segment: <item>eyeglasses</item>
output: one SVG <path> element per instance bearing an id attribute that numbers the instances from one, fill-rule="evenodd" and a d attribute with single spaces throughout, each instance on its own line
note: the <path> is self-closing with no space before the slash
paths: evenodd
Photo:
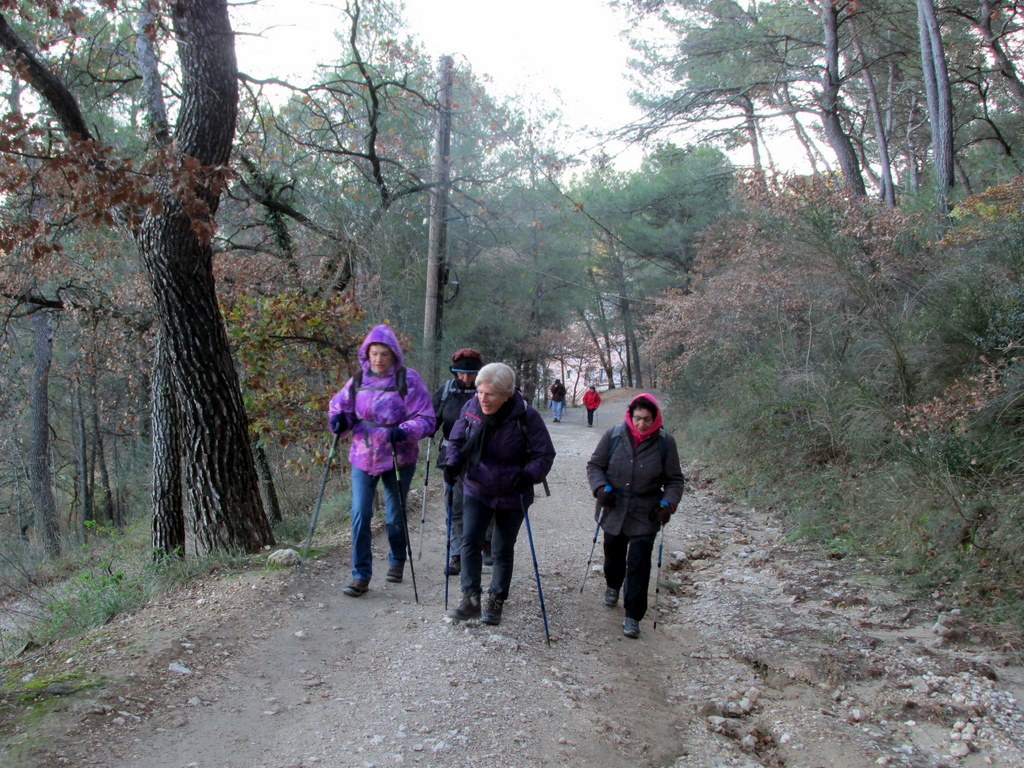
<path id="1" fill-rule="evenodd" d="M 651 423 L 654 421 L 654 417 L 635 415 L 631 418 L 633 422 L 647 423 Z"/>

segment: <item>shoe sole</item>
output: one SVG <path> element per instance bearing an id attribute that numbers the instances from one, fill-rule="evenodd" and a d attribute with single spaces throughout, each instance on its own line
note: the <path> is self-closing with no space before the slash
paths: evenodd
<path id="1" fill-rule="evenodd" d="M 481 616 L 481 622 L 488 625 L 493 626 L 497 626 L 501 624 L 501 620 L 502 619 L 488 616 Z"/>
<path id="2" fill-rule="evenodd" d="M 343 589 L 343 593 L 347 596 L 354 597 L 359 597 L 364 595 L 368 591 L 368 587 L 366 588 L 361 588 L 347 587 Z"/>

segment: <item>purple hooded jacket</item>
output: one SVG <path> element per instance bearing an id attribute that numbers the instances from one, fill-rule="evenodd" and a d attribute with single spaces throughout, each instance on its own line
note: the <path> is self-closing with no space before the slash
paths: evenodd
<path id="1" fill-rule="evenodd" d="M 474 398 L 467 402 L 451 431 L 446 456 L 448 465 L 464 466 L 464 493 L 495 509 L 520 507 L 519 493 L 523 493 L 523 503 L 530 505 L 534 499 L 533 484 L 543 482 L 552 466 L 555 456 L 555 450 L 542 416 L 528 405 L 517 390 L 512 396 L 510 410 L 501 423 L 488 432 L 478 463 L 463 462 L 462 450 L 470 434 L 481 427 L 483 416 L 478 399 Z"/>
<path id="2" fill-rule="evenodd" d="M 392 445 L 388 438 L 390 428 L 399 427 L 406 432 L 406 439 L 396 446 L 399 467 L 415 464 L 418 458 L 418 441 L 434 432 L 435 418 L 429 393 L 418 373 L 406 367 L 406 395 L 404 399 L 397 390 L 396 371 L 403 363 L 403 355 L 396 336 L 389 326 L 382 324 L 371 329 L 359 348 L 358 357 L 362 370 L 362 388 L 354 392 L 354 380 L 350 379 L 330 400 L 328 418 L 337 413 L 345 413 L 352 436 L 349 458 L 352 465 L 371 475 L 378 475 L 393 469 Z M 381 375 L 374 373 L 369 362 L 369 346 L 374 343 L 387 345 L 394 355 L 396 363 Z"/>

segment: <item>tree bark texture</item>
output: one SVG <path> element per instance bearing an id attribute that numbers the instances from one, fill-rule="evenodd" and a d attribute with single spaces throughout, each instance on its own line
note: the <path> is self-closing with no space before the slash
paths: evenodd
<path id="1" fill-rule="evenodd" d="M 31 318 L 34 341 L 35 362 L 30 390 L 31 411 L 30 466 L 31 487 L 35 510 L 35 527 L 40 537 L 42 547 L 46 557 L 55 558 L 60 554 L 61 546 L 59 524 L 55 499 L 51 482 L 52 468 L 50 453 L 49 433 L 50 429 L 48 407 L 49 397 L 48 382 L 52 359 L 53 338 L 51 328 L 49 314 L 45 309 L 34 313 Z"/>
<path id="2" fill-rule="evenodd" d="M 839 11 L 836 5 L 830 0 L 819 0 L 819 15 L 823 26 L 825 67 L 821 79 L 821 92 L 819 96 L 820 113 L 824 132 L 829 143 L 836 155 L 846 187 L 852 193 L 859 196 L 866 196 L 866 190 L 852 142 L 843 126 L 839 108 L 840 104 L 839 96 L 841 84 L 841 78 L 839 64 L 839 37 L 838 33 Z"/>
<path id="3" fill-rule="evenodd" d="M 152 439 L 152 541 L 154 556 L 159 557 L 175 556 L 185 557 L 186 537 L 180 446 L 177 414 L 171 382 L 170 367 L 162 335 L 158 334 L 151 380 Z"/>
<path id="4" fill-rule="evenodd" d="M 271 466 L 266 454 L 266 451 L 262 442 L 258 440 L 253 443 L 253 450 L 256 469 L 260 481 L 266 514 L 275 523 L 283 521 L 283 517 Z"/>
<path id="5" fill-rule="evenodd" d="M 193 157 L 202 167 L 191 181 L 196 199 L 206 210 L 187 204 L 174 190 L 174 172 L 159 180 L 163 207 L 143 220 L 136 234 L 157 308 L 174 404 L 180 419 L 180 442 L 187 507 L 192 511 L 197 545 L 201 551 L 236 550 L 255 552 L 274 539 L 262 505 L 239 382 L 217 301 L 213 275 L 211 234 L 220 194 L 216 171 L 229 160 L 237 113 L 237 67 L 226 3 L 221 0 L 183 0 L 174 6 L 174 26 L 177 37 L 183 84 L 180 115 L 174 147 L 183 166 Z"/>
<path id="6" fill-rule="evenodd" d="M 953 119 L 952 98 L 941 32 L 932 0 L 917 0 L 922 67 L 931 131 L 937 208 L 942 215 L 950 211 L 949 192 L 954 182 L 953 151 Z"/>

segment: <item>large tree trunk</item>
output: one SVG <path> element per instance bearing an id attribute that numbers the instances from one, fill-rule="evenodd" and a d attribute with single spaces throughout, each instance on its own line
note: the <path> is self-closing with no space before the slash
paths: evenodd
<path id="1" fill-rule="evenodd" d="M 954 182 L 953 112 L 951 91 L 941 32 L 932 0 L 917 0 L 922 68 L 930 121 L 935 179 L 936 204 L 940 214 L 947 215 L 950 210 L 949 192 Z"/>
<path id="2" fill-rule="evenodd" d="M 181 430 L 179 438 L 185 456 L 184 479 L 188 507 L 193 514 L 197 544 L 202 551 L 233 550 L 256 552 L 274 539 L 262 506 L 239 383 L 214 288 L 211 239 L 220 192 L 220 169 L 229 159 L 237 112 L 237 68 L 226 4 L 223 0 L 184 0 L 173 7 L 184 88 L 175 145 L 182 167 L 160 179 L 162 209 L 146 216 L 136 234 L 157 308 Z M 196 200 L 188 204 L 174 189 L 187 165 L 197 160 L 200 167 L 191 181 Z"/>
<path id="3" fill-rule="evenodd" d="M 215 294 L 211 239 L 235 129 L 238 97 L 237 68 L 226 0 L 178 0 L 170 5 L 180 64 L 180 91 L 177 129 L 164 157 L 168 165 L 153 180 L 160 208 L 151 207 L 134 232 L 156 304 L 161 332 L 166 342 L 167 375 L 180 425 L 180 443 L 171 454 L 188 456 L 184 477 L 199 549 L 257 551 L 274 540 L 262 507 L 239 384 Z M 75 95 L 28 43 L 23 40 L 0 13 L 0 43 L 17 66 L 16 73 L 30 83 L 52 111 L 65 136 L 73 140 L 94 140 Z M 154 120 L 154 136 L 162 135 L 164 121 Z M 171 412 L 155 409 L 158 418 L 171 418 Z"/>
<path id="4" fill-rule="evenodd" d="M 48 312 L 40 309 L 31 316 L 35 350 L 35 362 L 30 391 L 31 410 L 30 463 L 29 467 L 35 512 L 35 527 L 40 537 L 43 550 L 47 557 L 54 558 L 60 554 L 61 547 L 59 524 L 55 500 L 51 483 L 52 465 L 50 456 L 48 403 L 49 399 L 48 381 L 52 358 L 52 346 L 53 340 Z"/>
<path id="5" fill-rule="evenodd" d="M 178 419 L 170 377 L 170 366 L 162 334 L 158 334 L 151 380 L 152 394 L 152 450 L 153 454 L 152 473 L 152 542 L 154 557 L 185 556 L 186 538 Z"/>
<path id="6" fill-rule="evenodd" d="M 839 65 L 838 17 L 839 11 L 836 5 L 829 0 L 819 0 L 819 13 L 822 23 L 824 35 L 824 44 L 825 68 L 822 74 L 819 101 L 822 124 L 826 137 L 838 160 L 846 188 L 855 195 L 866 196 L 866 190 L 853 145 L 843 126 L 840 114 L 840 102 L 839 97 L 841 82 Z"/>

